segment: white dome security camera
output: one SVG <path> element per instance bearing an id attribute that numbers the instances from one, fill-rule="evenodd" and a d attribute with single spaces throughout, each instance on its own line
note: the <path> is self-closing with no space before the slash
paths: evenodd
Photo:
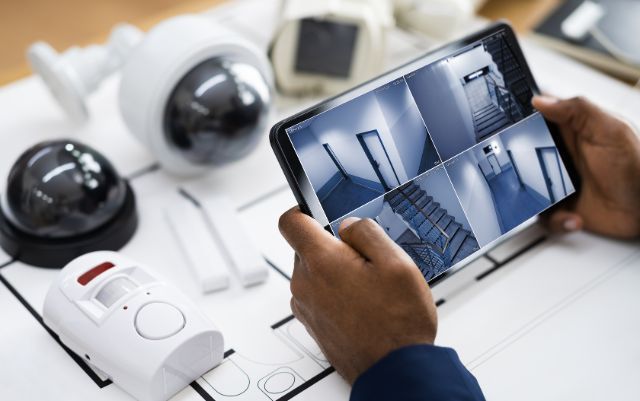
<path id="1" fill-rule="evenodd" d="M 192 15 L 184 15 L 169 19 L 157 25 L 139 40 L 133 40 L 133 35 L 126 35 L 127 41 L 117 27 L 106 46 L 93 46 L 83 49 L 73 48 L 59 56 L 44 44 L 35 44 L 29 52 L 34 70 L 41 75 L 65 110 L 82 121 L 88 115 L 84 100 L 107 75 L 121 67 L 119 103 L 122 116 L 129 129 L 154 155 L 163 168 L 173 174 L 187 176 L 200 174 L 215 166 L 241 158 L 252 150 L 267 130 L 271 112 L 273 77 L 268 59 L 262 51 L 236 33 L 204 17 Z"/>
<path id="2" fill-rule="evenodd" d="M 220 164 L 242 156 L 248 152 L 268 127 L 273 80 L 269 63 L 264 53 L 234 33 L 201 17 L 181 16 L 163 22 L 150 31 L 123 68 L 119 97 L 120 109 L 125 121 L 133 133 L 152 150 L 164 168 L 176 174 L 197 174 L 211 165 Z"/>

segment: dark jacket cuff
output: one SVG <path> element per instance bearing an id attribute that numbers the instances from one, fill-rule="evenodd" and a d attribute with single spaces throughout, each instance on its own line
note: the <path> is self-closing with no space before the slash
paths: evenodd
<path id="1" fill-rule="evenodd" d="M 429 345 L 415 345 L 402 348 L 392 352 L 383 358 L 358 377 L 353 386 L 350 401 L 368 401 L 385 400 L 404 401 L 444 400 L 477 401 L 485 399 L 476 379 L 464 366 L 453 349 Z"/>

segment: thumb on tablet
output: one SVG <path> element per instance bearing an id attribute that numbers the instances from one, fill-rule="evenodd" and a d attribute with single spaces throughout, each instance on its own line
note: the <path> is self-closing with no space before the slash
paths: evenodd
<path id="1" fill-rule="evenodd" d="M 577 231 L 581 230 L 584 226 L 584 222 L 581 216 L 574 212 L 566 210 L 558 210 L 551 213 L 546 219 L 546 224 L 551 231 L 555 233 L 563 233 Z"/>

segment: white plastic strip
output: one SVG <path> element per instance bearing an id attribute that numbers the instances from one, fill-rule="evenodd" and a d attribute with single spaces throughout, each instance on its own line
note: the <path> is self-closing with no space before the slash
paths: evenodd
<path id="1" fill-rule="evenodd" d="M 208 221 L 212 233 L 225 250 L 231 264 L 235 270 L 241 282 L 245 286 L 254 285 L 265 281 L 268 275 L 269 269 L 261 253 L 248 234 L 231 202 L 227 198 L 217 196 L 199 200 L 203 211 Z"/>
<path id="2" fill-rule="evenodd" d="M 229 286 L 228 264 L 209 230 L 203 213 L 187 199 L 175 198 L 165 209 L 165 217 L 183 253 L 187 263 L 191 268 L 204 294 L 205 293 L 224 289 Z"/>
<path id="3" fill-rule="evenodd" d="M 603 6 L 590 0 L 586 0 L 571 13 L 561 24 L 561 29 L 564 35 L 573 40 L 579 41 L 583 40 L 592 29 L 596 26 L 598 22 L 606 13 Z"/>

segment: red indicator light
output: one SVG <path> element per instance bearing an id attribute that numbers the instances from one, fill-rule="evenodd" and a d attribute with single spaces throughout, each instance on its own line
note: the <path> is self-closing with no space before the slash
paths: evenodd
<path id="1" fill-rule="evenodd" d="M 110 262 L 105 262 L 94 267 L 80 276 L 77 280 L 79 284 L 85 286 L 95 278 L 104 272 L 116 266 Z"/>

